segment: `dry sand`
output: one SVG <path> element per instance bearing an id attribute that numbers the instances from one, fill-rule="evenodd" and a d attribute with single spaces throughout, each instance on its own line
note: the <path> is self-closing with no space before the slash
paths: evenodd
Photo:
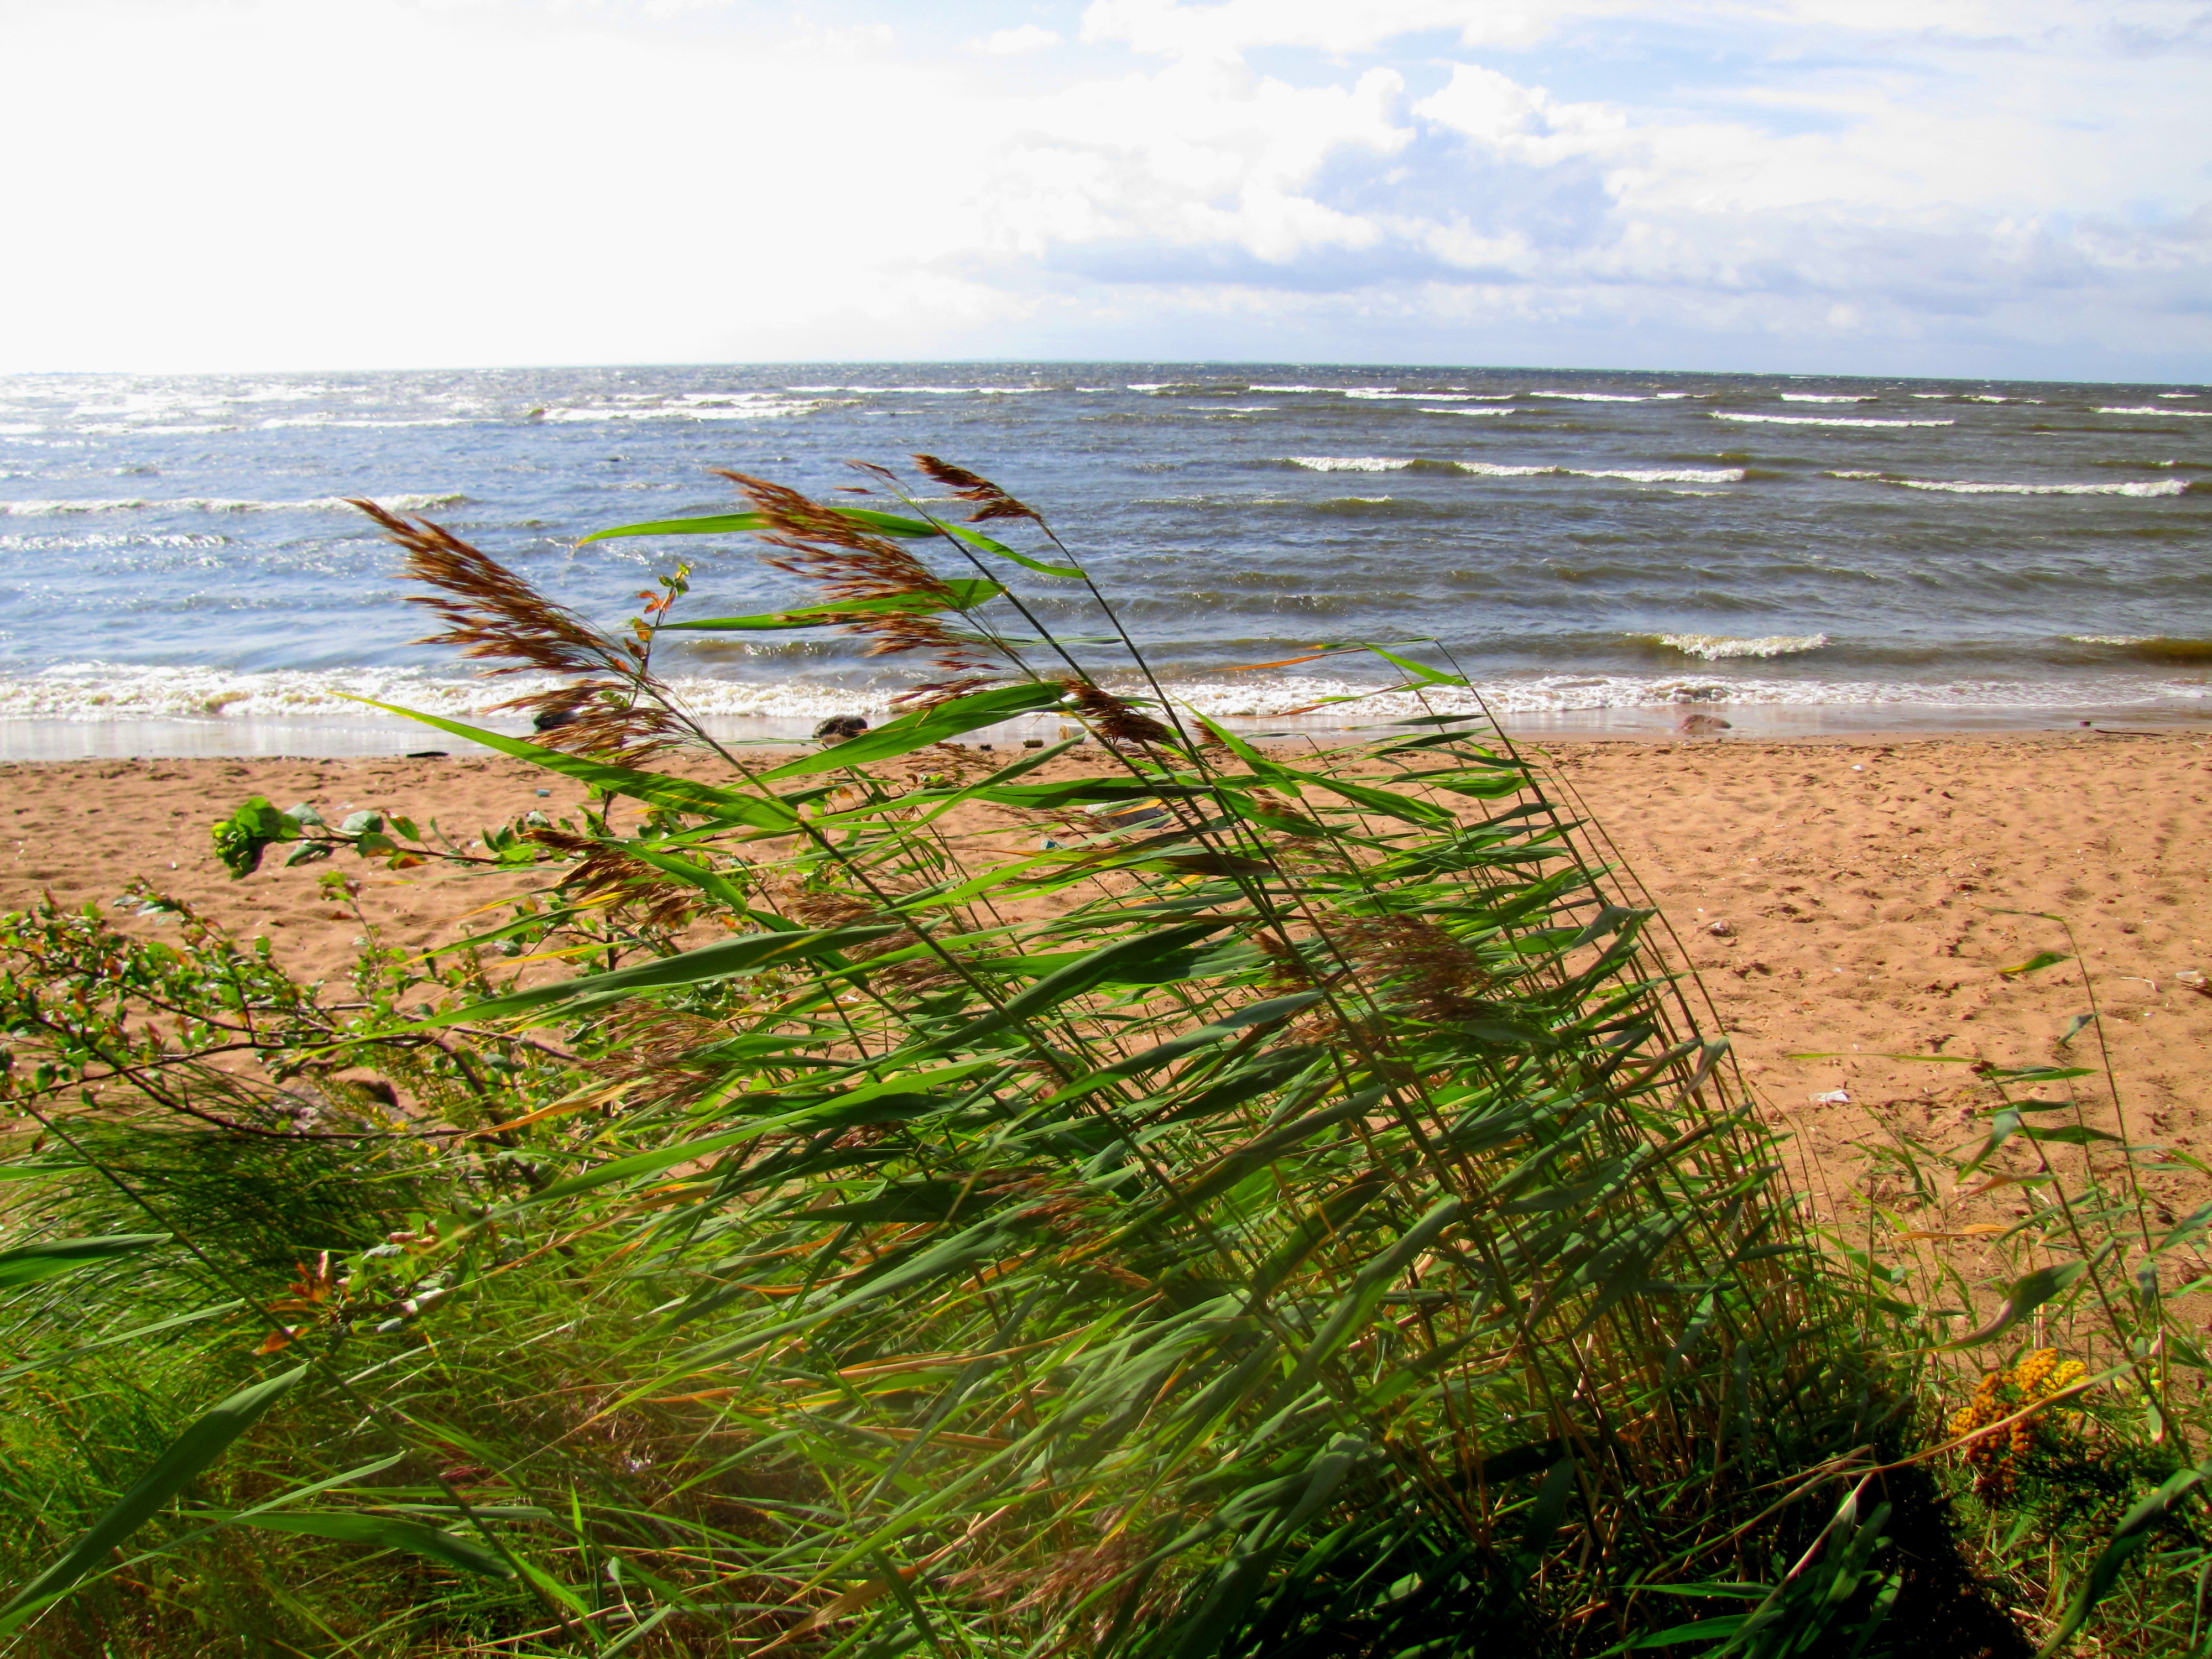
<path id="1" fill-rule="evenodd" d="M 2212 969 L 2212 864 L 2203 832 L 2212 737 L 2088 733 L 1851 741 L 1553 744 L 1559 781 L 1580 797 L 1667 916 L 1770 1113 L 1802 1132 L 1824 1207 L 1850 1202 L 1833 1188 L 1863 1172 L 1853 1146 L 1899 1129 L 1954 1146 L 1972 1137 L 1954 1091 L 1964 1068 L 1898 1063 L 1883 1053 L 1968 1054 L 2014 1064 L 2051 1060 L 2069 1017 L 2088 1009 L 2081 970 L 2091 975 L 2130 1130 L 2212 1161 L 2212 1000 L 2175 979 L 2179 969 Z M 249 794 L 314 803 L 331 822 L 357 806 L 436 817 L 459 841 L 532 809 L 573 810 L 580 788 L 501 758 L 439 760 L 211 760 L 18 763 L 3 768 L 13 848 L 0 858 L 0 908 L 20 908 L 45 890 L 69 904 L 109 900 L 140 875 L 228 927 L 265 935 L 295 973 L 337 980 L 350 960 L 359 924 L 318 892 L 317 877 L 338 868 L 364 883 L 362 904 L 397 943 L 421 946 L 453 936 L 458 919 L 528 884 L 517 876 L 460 880 L 435 869 L 393 873 L 351 858 L 230 880 L 211 855 L 208 826 Z M 1998 971 L 2045 949 L 2075 954 L 2060 925 L 2005 911 L 2049 911 L 2073 923 L 2081 959 L 2014 979 Z M 2172 1179 L 2175 1201 L 2209 1183 L 2181 1168 Z M 2084 1032 L 2069 1052 L 2095 1060 L 2094 1033 Z M 1790 1059 L 1808 1050 L 1861 1056 L 1832 1061 Z"/>

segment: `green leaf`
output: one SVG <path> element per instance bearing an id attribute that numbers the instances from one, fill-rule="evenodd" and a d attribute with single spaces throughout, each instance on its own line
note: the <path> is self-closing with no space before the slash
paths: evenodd
<path id="1" fill-rule="evenodd" d="M 410 1029 L 428 1030 L 461 1023 L 501 1019 L 534 1009 L 585 998 L 699 983 L 817 957 L 900 931 L 894 924 L 871 924 L 800 933 L 775 932 L 744 935 L 617 970 L 565 980 L 425 1018 Z"/>
<path id="2" fill-rule="evenodd" d="M 269 846 L 301 838 L 301 821 L 276 810 L 267 798 L 258 795 L 248 798 L 230 817 L 211 826 L 216 854 L 234 878 L 242 878 L 258 870 L 264 852 Z"/>
<path id="3" fill-rule="evenodd" d="M 2118 1142 L 2121 1137 L 2085 1126 L 2069 1125 L 2051 1128 L 2026 1127 L 2018 1131 L 2023 1138 L 2033 1141 L 2081 1146 L 2096 1142 Z"/>
<path id="4" fill-rule="evenodd" d="M 229 1519 L 258 1529 L 307 1535 L 405 1552 L 438 1560 L 454 1567 L 486 1577 L 504 1579 L 515 1577 L 514 1569 L 506 1560 L 476 1544 L 416 1522 L 358 1512 L 334 1511 L 283 1511 Z"/>
<path id="5" fill-rule="evenodd" d="M 971 611 L 1006 591 L 1002 586 L 980 578 L 945 578 L 942 585 L 954 594 L 950 603 L 924 593 L 888 595 L 875 599 L 822 604 L 771 613 L 661 624 L 661 631 L 763 631 L 832 626 L 849 616 L 878 613 L 929 614 L 951 609 Z"/>
<path id="6" fill-rule="evenodd" d="M 1025 682 L 970 694 L 902 717 L 865 734 L 761 774 L 758 781 L 769 782 L 849 767 L 905 754 L 979 727 L 994 724 L 1021 713 L 1060 702 L 1065 695 L 1062 686 L 1047 682 Z"/>
<path id="7" fill-rule="evenodd" d="M 191 1425 L 137 1480 L 59 1559 L 20 1589 L 0 1612 L 0 1634 L 7 1633 L 101 1564 L 110 1552 L 180 1493 L 308 1372 L 302 1366 L 232 1394 Z"/>
<path id="8" fill-rule="evenodd" d="M 798 815 L 789 806 L 770 798 L 720 790 L 686 780 L 592 761 L 405 708 L 342 694 L 356 702 L 430 726 L 610 793 L 629 796 L 668 810 L 723 818 L 763 829 L 787 830 L 797 827 Z"/>
<path id="9" fill-rule="evenodd" d="M 2044 1303 L 2069 1288 L 2088 1271 L 2088 1263 L 2079 1260 L 2036 1270 L 2017 1279 L 2011 1287 L 2006 1305 L 1994 1323 L 1978 1332 L 1940 1346 L 1940 1351 L 1977 1346 L 1995 1338 Z"/>
<path id="10" fill-rule="evenodd" d="M 1422 684 L 1464 688 L 1468 683 L 1464 678 L 1443 673 L 1399 655 L 1370 642 L 1358 641 L 1363 647 L 1413 675 Z"/>
<path id="11" fill-rule="evenodd" d="M 738 534 L 756 532 L 768 527 L 759 514 L 741 513 L 645 523 L 601 530 L 580 538 L 578 545 L 599 540 L 646 535 Z M 840 516 L 881 534 L 913 538 L 931 538 L 942 533 L 935 524 L 869 509 L 849 507 L 832 507 Z"/>
<path id="12" fill-rule="evenodd" d="M 2026 975 L 2070 960 L 2065 954 L 2045 951 L 2039 952 L 2022 963 L 2011 966 L 1999 968 L 1998 972 L 2008 976 Z"/>
<path id="13" fill-rule="evenodd" d="M 945 532 L 974 547 L 1006 559 L 1032 571 L 1058 577 L 1081 579 L 1085 574 L 1079 568 L 1047 562 L 1021 553 L 989 537 L 957 524 L 945 523 L 943 527 Z"/>
<path id="14" fill-rule="evenodd" d="M 2048 1659 L 2065 1647 L 2082 1627 L 2096 1603 L 2110 1590 L 2130 1557 L 2148 1543 L 2151 1528 L 2168 1514 L 2173 1504 L 2212 1474 L 2212 1465 L 2203 1465 L 2174 1475 L 2128 1510 L 2103 1551 L 2099 1554 L 2066 1616 L 2038 1655 L 2038 1659 Z"/>
<path id="15" fill-rule="evenodd" d="M 0 1250 L 0 1288 L 9 1288 L 61 1274 L 94 1262 L 131 1255 L 170 1242 L 169 1234 L 129 1234 L 49 1240 Z"/>

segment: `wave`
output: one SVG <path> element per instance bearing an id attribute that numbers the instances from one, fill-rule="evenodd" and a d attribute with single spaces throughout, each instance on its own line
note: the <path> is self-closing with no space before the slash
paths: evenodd
<path id="1" fill-rule="evenodd" d="M 977 395 L 1024 395 L 1051 390 L 1046 387 L 902 386 L 825 385 L 786 386 L 784 390 L 792 393 L 879 395 L 906 394 L 944 396 Z M 764 393 L 738 393 L 734 396 L 760 398 L 772 395 Z"/>
<path id="2" fill-rule="evenodd" d="M 2163 399 L 2194 398 L 2203 394 L 2176 392 L 2156 394 Z"/>
<path id="3" fill-rule="evenodd" d="M 2185 410 L 2152 406 L 2100 406 L 2094 412 L 2118 415 L 2197 418 L 2212 418 L 2212 411 Z"/>
<path id="4" fill-rule="evenodd" d="M 1629 403 L 1653 400 L 1649 395 L 1611 394 L 1547 391 L 1534 391 L 1523 394 L 1529 397 L 1577 401 L 1617 403 Z"/>
<path id="5" fill-rule="evenodd" d="M 1861 402 L 1879 401 L 1876 394 L 1824 394 L 1783 393 L 1778 395 L 1781 401 L 1820 404 L 1847 404 Z"/>
<path id="6" fill-rule="evenodd" d="M 1767 659 L 1819 650 L 1829 643 L 1829 635 L 1822 633 L 1806 635 L 1778 635 L 1741 637 L 1700 634 L 1670 634 L 1656 636 L 1657 644 L 1710 661 L 1728 659 Z"/>
<path id="7" fill-rule="evenodd" d="M 1819 416 L 1787 416 L 1717 411 L 1709 411 L 1709 417 L 1727 422 L 1858 428 L 1948 427 L 1956 423 L 1951 419 L 1921 420 Z"/>
<path id="8" fill-rule="evenodd" d="M 2212 664 L 2212 640 L 2184 636 L 2148 635 L 2074 635 L 2065 636 L 2075 642 L 2111 647 L 2127 659 L 2155 664 L 2192 665 Z"/>
<path id="9" fill-rule="evenodd" d="M 1250 392 L 1270 393 L 1316 393 L 1335 390 L 1311 385 L 1299 384 L 1291 385 L 1254 384 L 1247 386 L 1246 390 Z"/>
<path id="10" fill-rule="evenodd" d="M 324 497 L 288 501 L 221 498 L 150 499 L 86 499 L 0 501 L 0 516 L 58 516 L 129 511 L 191 511 L 237 513 L 272 511 L 357 511 L 346 498 Z M 410 513 L 465 502 L 471 498 L 458 491 L 439 494 L 416 494 L 372 498 L 388 511 Z"/>
<path id="11" fill-rule="evenodd" d="M 1417 468 L 1425 471 L 1447 471 L 1478 477 L 1508 477 L 1553 476 L 1619 479 L 1636 483 L 1723 483 L 1746 481 L 1745 469 L 1576 469 L 1551 465 L 1517 465 L 1480 462 L 1371 457 L 1288 457 L 1292 465 L 1316 471 L 1378 472 Z"/>
<path id="12" fill-rule="evenodd" d="M 1407 392 L 1361 388 L 1346 390 L 1345 395 L 1348 398 L 1371 400 L 1422 400 L 1443 402 L 1472 401 L 1473 394 L 1432 392 Z"/>
<path id="13" fill-rule="evenodd" d="M 1424 409 L 1421 412 L 1467 416 L 1509 416 L 1520 411 L 1511 407 L 1487 407 L 1471 410 L 1466 409 Z"/>
<path id="14" fill-rule="evenodd" d="M 550 422 L 584 422 L 672 419 L 715 421 L 777 418 L 811 413 L 823 406 L 818 399 L 801 402 L 785 399 L 726 405 L 690 404 L 643 408 L 617 408 L 603 406 L 549 408 L 533 412 L 534 418 Z"/>
<path id="15" fill-rule="evenodd" d="M 2179 478 L 2106 483 L 2023 483 L 1925 480 L 1890 477 L 1878 473 L 1838 471 L 1828 475 L 1835 477 L 1870 481 L 1926 491 L 1975 495 L 2112 495 L 2140 498 L 2176 496 L 2186 494 L 2191 487 L 2187 481 Z"/>

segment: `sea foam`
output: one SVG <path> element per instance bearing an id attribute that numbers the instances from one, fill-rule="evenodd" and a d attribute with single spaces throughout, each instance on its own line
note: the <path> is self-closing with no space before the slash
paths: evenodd
<path id="1" fill-rule="evenodd" d="M 2177 478 L 2156 480 L 2087 483 L 2044 483 L 1927 480 L 1887 477 L 1875 473 L 1837 471 L 1830 475 L 1839 478 L 1859 479 L 1919 490 L 1971 495 L 2075 496 L 2106 495 L 2142 498 L 2175 496 L 2189 492 L 2188 482 Z"/>
<path id="2" fill-rule="evenodd" d="M 1732 412 L 1710 411 L 1711 418 L 1728 422 L 1857 428 L 1948 427 L 1956 424 L 1953 419 L 1919 420 L 1817 416 L 1786 416 Z"/>
<path id="3" fill-rule="evenodd" d="M 1777 635 L 1743 637 L 1702 634 L 1669 634 L 1658 636 L 1659 644 L 1709 661 L 1728 659 L 1767 659 L 1819 650 L 1829 643 L 1828 635 L 1821 633 L 1805 635 Z"/>
<path id="4" fill-rule="evenodd" d="M 2153 406 L 2100 406 L 2095 412 L 2118 415 L 2196 418 L 2212 418 L 2212 411 L 2185 410 Z"/>

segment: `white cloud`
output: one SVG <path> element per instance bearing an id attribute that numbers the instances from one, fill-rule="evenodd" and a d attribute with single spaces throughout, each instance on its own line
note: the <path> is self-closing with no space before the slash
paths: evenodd
<path id="1" fill-rule="evenodd" d="M 994 32 L 974 43 L 977 49 L 995 55 L 1018 55 L 1061 45 L 1061 36 L 1056 32 L 1035 25 L 1024 25 Z"/>
<path id="2" fill-rule="evenodd" d="M 709 0 L 87 0 L 70 7 L 0 9 L 0 54 L 24 69 L 0 113 L 0 145 L 40 160 L 10 179 L 17 256 L 0 267 L 0 367 L 256 367 L 898 356 L 1317 356 L 2104 374 L 2212 374 L 2212 222 L 2200 101 L 2207 31 L 2180 0 L 1097 0 L 1076 43 L 1018 17 L 939 48 L 864 15 L 811 30 Z M 1015 77 L 992 58 L 1061 46 Z M 1559 90 L 1602 76 L 1606 96 Z"/>

